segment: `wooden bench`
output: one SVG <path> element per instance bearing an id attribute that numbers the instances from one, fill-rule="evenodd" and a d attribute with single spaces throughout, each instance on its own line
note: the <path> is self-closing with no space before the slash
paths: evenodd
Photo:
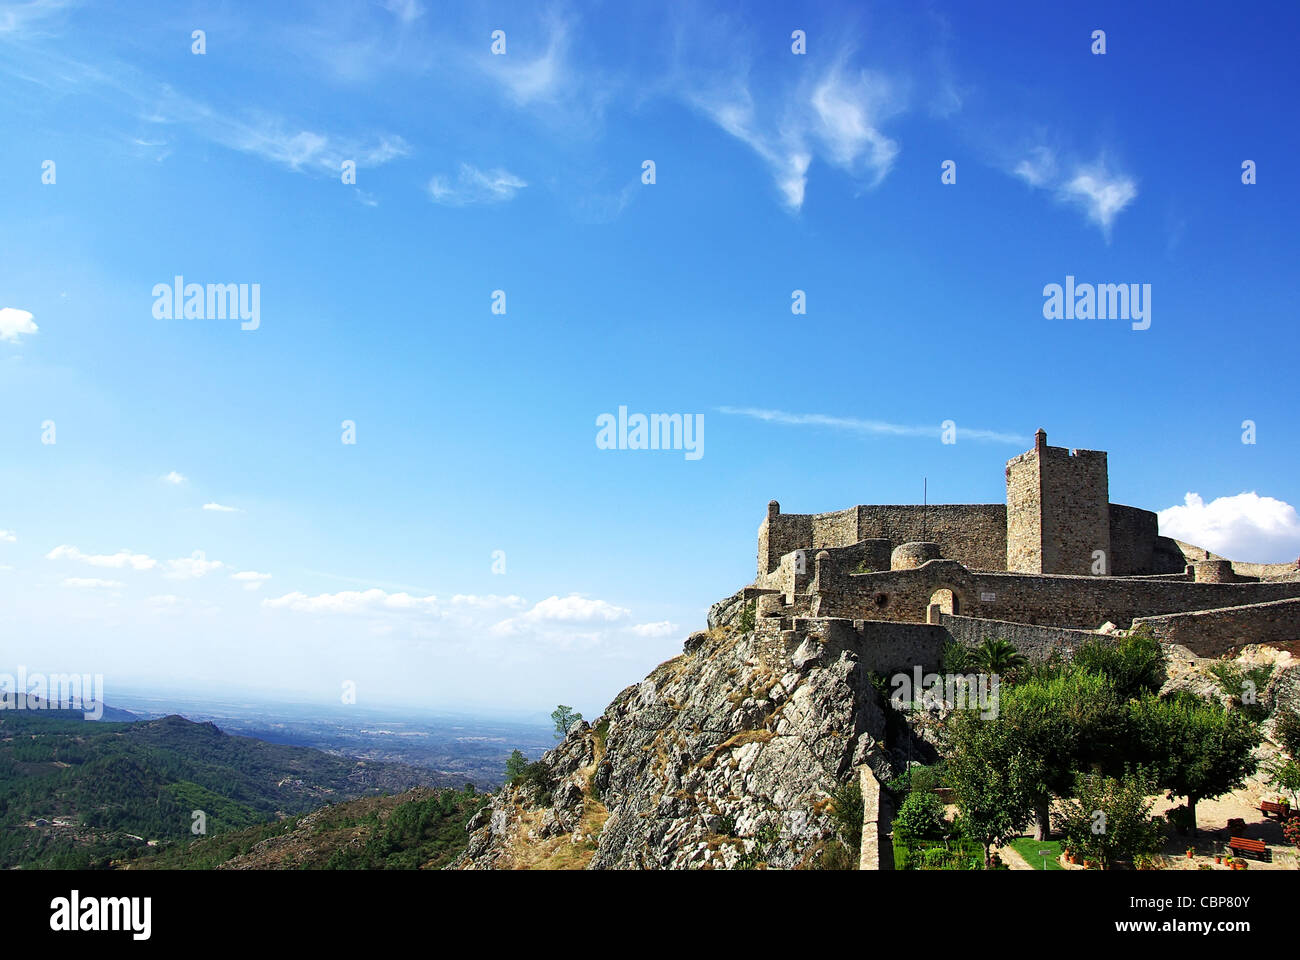
<path id="1" fill-rule="evenodd" d="M 1261 860 L 1269 859 L 1266 846 L 1263 841 L 1239 837 L 1232 837 L 1229 841 L 1229 849 L 1235 852 L 1254 854 Z"/>
<path id="2" fill-rule="evenodd" d="M 1263 801 L 1259 808 L 1266 818 L 1276 815 L 1280 821 L 1288 818 L 1290 814 L 1290 809 L 1289 805 L 1268 801 Z"/>

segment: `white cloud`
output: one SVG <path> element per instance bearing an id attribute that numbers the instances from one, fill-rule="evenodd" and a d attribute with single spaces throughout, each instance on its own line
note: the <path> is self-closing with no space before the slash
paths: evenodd
<path id="1" fill-rule="evenodd" d="M 1111 169 L 1104 157 L 1091 164 L 1063 164 L 1055 150 L 1045 146 L 1036 146 L 1012 166 L 1011 172 L 1033 188 L 1051 190 L 1058 201 L 1081 209 L 1089 221 L 1099 226 L 1108 238 L 1115 219 L 1138 195 L 1137 185 L 1133 176 Z M 1063 166 L 1069 166 L 1068 172 L 1061 171 Z"/>
<path id="2" fill-rule="evenodd" d="M 631 611 L 602 600 L 589 598 L 576 594 L 571 594 L 563 598 L 554 595 L 539 602 L 523 613 L 499 622 L 493 628 L 494 633 L 505 636 L 512 636 L 527 632 L 535 633 L 541 638 L 554 638 L 559 634 L 573 636 L 572 629 L 575 624 L 611 624 L 627 617 Z M 586 638 L 594 643 L 599 633 L 593 633 Z"/>
<path id="3" fill-rule="evenodd" d="M 479 203 L 497 203 L 509 200 L 521 189 L 527 186 L 526 181 L 501 168 L 487 171 L 462 163 L 458 174 L 454 182 L 447 177 L 436 175 L 428 182 L 428 191 L 431 198 L 438 203 L 451 206 L 461 206 Z"/>
<path id="4" fill-rule="evenodd" d="M 119 581 L 94 578 L 65 578 L 62 582 L 64 586 L 88 589 L 119 588 L 124 585 Z"/>
<path id="5" fill-rule="evenodd" d="M 669 621 L 659 621 L 661 622 L 648 623 L 635 625 L 628 628 L 631 632 L 640 637 L 647 638 L 660 638 L 672 635 L 680 631 L 678 625 Z"/>
<path id="6" fill-rule="evenodd" d="M 883 74 L 865 69 L 848 69 L 841 61 L 810 81 L 797 81 L 756 98 L 747 66 L 733 65 L 729 75 L 706 86 L 688 88 L 684 98 L 724 130 L 754 150 L 770 168 L 786 206 L 797 211 L 804 202 L 809 169 L 814 157 L 845 171 L 868 187 L 877 186 L 889 172 L 899 152 L 899 145 L 880 130 L 883 123 L 904 109 L 904 100 L 896 84 Z"/>
<path id="7" fill-rule="evenodd" d="M 769 422 L 791 425 L 805 425 L 827 427 L 871 435 L 930 437 L 937 439 L 941 437 L 942 429 L 939 425 L 925 426 L 895 424 L 882 421 L 843 417 L 815 413 L 809 414 L 791 413 L 786 411 L 756 408 L 720 407 L 719 412 L 730 415 L 738 415 Z M 957 425 L 956 438 L 1020 445 L 1025 445 L 1030 442 L 1029 438 L 1014 434 L 977 428 L 968 428 Z"/>
<path id="8" fill-rule="evenodd" d="M 163 475 L 160 480 L 169 484 L 178 485 L 184 484 L 188 479 L 176 471 L 172 471 L 167 474 Z"/>
<path id="9" fill-rule="evenodd" d="M 571 76 L 566 60 L 569 38 L 568 24 L 554 18 L 550 21 L 545 51 L 534 57 L 520 56 L 519 39 L 526 35 L 513 31 L 507 31 L 507 51 L 504 55 L 486 54 L 486 69 L 503 87 L 510 98 L 519 106 L 526 106 L 537 102 L 554 100 L 566 87 Z"/>
<path id="10" fill-rule="evenodd" d="M 1115 218 L 1137 195 L 1136 183 L 1131 176 L 1111 172 L 1100 162 L 1089 167 L 1078 168 L 1067 182 L 1061 185 L 1059 194 L 1062 199 L 1082 208 L 1090 220 L 1098 225 L 1108 234 Z"/>
<path id="11" fill-rule="evenodd" d="M 243 512 L 241 509 L 213 502 L 210 502 L 203 505 L 202 509 L 206 511 L 230 513 L 233 512 Z"/>
<path id="12" fill-rule="evenodd" d="M 1292 505 L 1271 497 L 1262 497 L 1253 491 L 1214 499 L 1207 504 L 1198 493 L 1188 492 L 1183 505 L 1173 506 L 1158 512 L 1159 528 L 1162 535 L 1173 537 L 1231 559 L 1246 562 L 1288 562 L 1300 555 L 1300 518 Z"/>
<path id="13" fill-rule="evenodd" d="M 271 579 L 271 574 L 257 572 L 255 571 L 242 571 L 231 574 L 231 578 L 244 584 L 246 590 L 254 591 L 259 589 L 267 580 Z"/>
<path id="14" fill-rule="evenodd" d="M 10 530 L 0 530 L 0 542 L 16 542 L 16 534 Z"/>
<path id="15" fill-rule="evenodd" d="M 45 555 L 48 560 L 70 559 L 94 566 L 123 569 L 128 567 L 137 571 L 151 570 L 157 565 L 157 561 L 146 555 L 133 553 L 124 549 L 113 555 L 94 555 L 86 554 L 76 547 L 69 545 L 60 545 Z"/>
<path id="16" fill-rule="evenodd" d="M 1029 156 L 1022 159 L 1015 165 L 1012 172 L 1030 185 L 1036 187 L 1044 186 L 1056 177 L 1057 163 L 1055 153 L 1047 147 L 1040 146 L 1032 149 Z"/>
<path id="17" fill-rule="evenodd" d="M 321 594 L 313 597 L 300 592 L 293 592 L 274 599 L 270 598 L 263 600 L 263 606 L 275 609 L 287 609 L 297 613 L 320 614 L 346 614 L 353 615 L 391 612 L 436 614 L 439 609 L 438 598 L 433 595 L 418 597 L 404 592 L 392 593 L 376 588 L 362 591 L 343 591 L 332 594 Z"/>
<path id="18" fill-rule="evenodd" d="M 10 307 L 0 308 L 0 339 L 17 343 L 19 336 L 35 334 L 38 330 L 38 326 L 33 322 L 33 314 L 28 311 Z"/>
<path id="19" fill-rule="evenodd" d="M 415 0 L 383 0 L 383 6 L 390 12 L 404 25 L 409 25 L 423 16 L 425 11 L 421 4 Z"/>
<path id="20" fill-rule="evenodd" d="M 220 561 L 208 561 L 204 551 L 196 550 L 189 557 L 176 559 L 169 561 L 169 572 L 164 575 L 170 579 L 195 579 L 200 578 L 213 571 L 223 569 L 225 565 Z"/>

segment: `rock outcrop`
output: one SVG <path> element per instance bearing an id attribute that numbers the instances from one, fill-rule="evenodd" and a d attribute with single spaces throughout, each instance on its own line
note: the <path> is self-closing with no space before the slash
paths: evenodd
<path id="1" fill-rule="evenodd" d="M 709 614 L 710 630 L 691 635 L 683 654 L 659 666 L 645 680 L 622 691 L 594 724 L 580 723 L 525 776 L 503 789 L 471 825 L 471 843 L 455 865 L 464 868 L 572 867 L 603 868 L 733 868 L 757 866 L 792 868 L 822 865 L 834 852 L 856 864 L 859 851 L 844 844 L 846 818 L 836 816 L 829 795 L 843 785 L 857 782 L 859 766 L 869 764 L 883 780 L 909 755 L 907 725 L 889 721 L 872 678 L 851 652 L 800 651 L 791 659 L 742 629 L 745 606 L 738 594 L 715 605 Z M 887 735 L 902 741 L 887 746 Z"/>

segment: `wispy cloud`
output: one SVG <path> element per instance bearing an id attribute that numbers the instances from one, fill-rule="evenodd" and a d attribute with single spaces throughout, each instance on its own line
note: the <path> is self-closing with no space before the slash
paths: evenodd
<path id="1" fill-rule="evenodd" d="M 188 557 L 171 560 L 168 564 L 169 569 L 165 576 L 170 579 L 198 579 L 213 571 L 225 568 L 225 564 L 220 561 L 208 561 L 204 551 L 196 550 Z"/>
<path id="2" fill-rule="evenodd" d="M 571 76 L 567 58 L 570 36 L 570 28 L 567 22 L 553 16 L 547 22 L 545 48 L 530 57 L 520 43 L 523 35 L 516 33 L 512 43 L 510 30 L 506 36 L 507 45 L 505 54 L 485 53 L 484 68 L 491 77 L 496 80 L 517 106 L 528 106 L 538 102 L 555 100 L 565 89 Z"/>
<path id="3" fill-rule="evenodd" d="M 16 542 L 16 536 L 14 532 L 10 530 L 0 530 L 0 542 Z"/>
<path id="4" fill-rule="evenodd" d="M 527 183 L 519 177 L 501 168 L 485 171 L 463 162 L 454 181 L 449 177 L 438 175 L 433 176 L 428 184 L 429 196 L 437 203 L 452 206 L 462 206 L 481 203 L 497 203 L 509 200 L 520 190 L 526 187 Z"/>
<path id="5" fill-rule="evenodd" d="M 28 311 L 10 307 L 0 308 L 0 339 L 17 343 L 19 336 L 35 334 L 38 330 L 38 326 L 33 322 L 33 314 Z"/>
<path id="6" fill-rule="evenodd" d="M 238 508 L 214 502 L 204 503 L 202 508 L 204 511 L 225 513 L 244 512 Z"/>
<path id="7" fill-rule="evenodd" d="M 742 416 L 767 422 L 798 426 L 812 426 L 843 430 L 873 436 L 901 436 L 941 438 L 944 429 L 938 425 L 905 425 L 881 421 L 813 413 L 794 413 L 778 410 L 744 407 L 740 408 L 725 406 L 718 408 L 720 413 Z M 1019 445 L 1028 445 L 1029 439 L 1020 435 L 990 430 L 957 426 L 956 438 Z"/>
<path id="8" fill-rule="evenodd" d="M 69 545 L 59 545 L 46 555 L 46 559 L 53 560 L 68 559 L 100 567 L 119 569 L 129 568 L 138 571 L 152 570 L 157 564 L 156 560 L 146 555 L 133 553 L 125 549 L 111 555 L 100 555 L 86 554 L 77 547 Z"/>
<path id="9" fill-rule="evenodd" d="M 1132 176 L 1113 169 L 1103 156 L 1093 163 L 1063 162 L 1054 149 L 1041 145 L 1033 148 L 1011 166 L 1011 172 L 1033 188 L 1050 190 L 1058 201 L 1081 209 L 1088 220 L 1099 226 L 1108 239 L 1115 219 L 1138 195 L 1137 183 Z"/>
<path id="10" fill-rule="evenodd" d="M 187 482 L 187 478 L 178 472 L 173 470 L 159 478 L 161 481 L 173 485 L 181 485 Z"/>
<path id="11" fill-rule="evenodd" d="M 231 574 L 231 578 L 242 583 L 246 590 L 253 591 L 260 589 L 265 582 L 272 578 L 271 574 L 254 571 L 242 571 Z"/>
<path id="12" fill-rule="evenodd" d="M 42 25 L 73 5 L 72 0 L 28 0 L 28 2 L 5 3 L 0 8 L 0 36 L 9 35 L 32 35 L 43 33 Z"/>
<path id="13" fill-rule="evenodd" d="M 94 578 L 65 578 L 62 582 L 64 586 L 83 589 L 96 589 L 119 588 L 124 585 L 119 581 Z"/>

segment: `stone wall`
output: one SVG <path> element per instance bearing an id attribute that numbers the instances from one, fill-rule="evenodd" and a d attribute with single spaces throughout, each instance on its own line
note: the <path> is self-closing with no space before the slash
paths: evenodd
<path id="1" fill-rule="evenodd" d="M 1280 643 L 1300 639 L 1300 599 L 1287 599 L 1235 607 L 1205 610 L 1141 618 L 1134 621 L 1134 626 L 1145 623 L 1161 641 L 1185 645 L 1200 657 L 1217 657 L 1237 646 L 1248 643 Z"/>
<path id="2" fill-rule="evenodd" d="M 953 561 L 936 559 L 916 569 L 856 575 L 815 564 L 811 590 L 816 593 L 811 608 L 815 616 L 918 622 L 925 621 L 931 596 L 940 589 L 952 590 L 957 615 L 1014 622 L 1092 630 L 1109 621 L 1124 628 L 1135 618 L 1236 606 L 1300 597 L 1300 582 L 1199 583 L 1182 581 L 974 572 Z"/>
<path id="3" fill-rule="evenodd" d="M 1006 507 L 1000 504 L 864 505 L 826 514 L 782 514 L 774 500 L 758 532 L 758 575 L 761 579 L 777 568 L 783 555 L 799 549 L 809 550 L 813 554 L 822 549 L 841 548 L 866 540 L 886 540 L 895 546 L 907 542 L 927 540 L 939 543 L 943 556 L 961 561 L 972 569 L 1003 570 L 1006 562 Z"/>
<path id="4" fill-rule="evenodd" d="M 1004 569 L 1019 572 L 1041 572 L 1043 565 L 1041 514 L 1042 506 L 1038 459 L 1034 450 L 1008 460 L 1005 468 L 1007 513 L 1006 518 L 1007 531 L 1006 535 L 1007 551 Z"/>
<path id="5" fill-rule="evenodd" d="M 1032 661 L 1047 660 L 1056 650 L 1068 657 L 1083 644 L 1104 635 L 1089 631 L 942 614 L 939 622 L 955 641 L 965 646 L 977 646 L 990 637 L 1006 640 Z"/>
<path id="6" fill-rule="evenodd" d="M 1181 554 L 1174 569 L 1163 569 L 1156 559 L 1156 548 L 1158 537 L 1158 518 L 1154 512 L 1134 507 L 1110 503 L 1109 508 L 1109 534 L 1111 551 L 1107 573 L 1116 576 L 1182 572 Z"/>

